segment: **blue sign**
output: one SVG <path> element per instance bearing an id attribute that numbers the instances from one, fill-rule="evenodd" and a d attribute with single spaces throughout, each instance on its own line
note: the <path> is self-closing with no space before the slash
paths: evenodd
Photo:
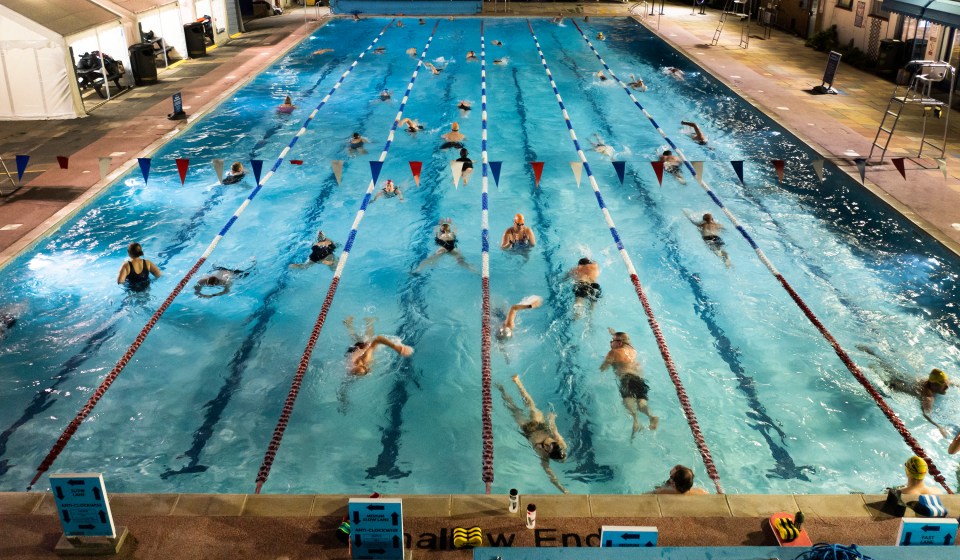
<path id="1" fill-rule="evenodd" d="M 657 527 L 636 526 L 605 526 L 601 526 L 601 539 L 600 546 L 608 548 L 619 547 L 657 547 L 658 533 Z"/>
<path id="2" fill-rule="evenodd" d="M 381 559 L 389 559 L 404 560 L 404 547 L 402 513 L 402 501 L 398 499 L 359 499 L 353 498 L 349 500 L 348 509 L 350 520 L 351 556 L 354 560 Z"/>
<path id="3" fill-rule="evenodd" d="M 94 536 L 116 538 L 116 532 L 105 490 L 102 474 L 96 473 L 85 473 L 81 474 L 52 474 L 49 478 L 64 533 L 68 537 L 81 537 Z"/>
<path id="4" fill-rule="evenodd" d="M 181 92 L 176 92 L 173 96 L 173 106 L 174 114 L 178 114 L 183 112 L 182 107 L 182 96 Z"/>
<path id="5" fill-rule="evenodd" d="M 951 546 L 955 544 L 958 527 L 958 521 L 954 519 L 928 518 L 903 518 L 901 523 L 897 538 L 898 546 Z"/>

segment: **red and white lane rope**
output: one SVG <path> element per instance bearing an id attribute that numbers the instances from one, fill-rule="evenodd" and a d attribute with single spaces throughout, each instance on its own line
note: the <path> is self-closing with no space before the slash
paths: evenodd
<path id="1" fill-rule="evenodd" d="M 627 268 L 631 282 L 634 286 L 656 340 L 660 352 L 670 377 L 675 387 L 681 406 L 690 428 L 708 474 L 712 479 L 719 494 L 723 493 L 717 469 L 707 446 L 693 409 L 671 356 L 664 336 L 642 287 L 636 270 L 623 244 L 611 215 L 604 201 L 595 178 L 575 132 L 563 101 L 531 24 L 528 19 L 528 27 L 535 43 L 542 63 L 566 123 L 570 135 L 588 178 L 606 222 L 618 249 L 619 253 Z"/>
<path id="2" fill-rule="evenodd" d="M 51 450 L 38 467 L 36 472 L 28 487 L 28 491 L 50 467 L 66 446 L 81 424 L 89 415 L 108 389 L 127 365 L 158 321 L 174 300 L 182 291 L 264 185 L 279 168 L 288 153 L 304 133 L 319 111 L 339 88 L 345 79 L 352 71 L 363 57 L 373 48 L 394 21 L 390 21 L 356 59 L 312 112 L 287 146 L 282 150 L 273 166 L 238 208 L 211 242 L 199 259 L 172 291 L 146 324 L 121 358 L 60 436 Z"/>
<path id="3" fill-rule="evenodd" d="M 928 465 L 929 471 L 948 493 L 953 493 L 942 474 L 900 419 L 865 375 L 785 278 L 776 268 L 732 213 L 706 183 L 681 151 L 634 95 L 626 84 L 621 81 L 603 59 L 583 30 L 574 22 L 576 28 L 610 76 L 618 82 L 634 103 L 644 114 L 652 125 L 668 143 L 710 198 L 724 213 L 742 236 L 751 246 L 760 260 L 781 285 L 802 312 L 827 341 L 840 359 L 855 378 L 875 401 L 877 405 L 901 436 L 904 441 L 915 454 L 925 460 Z"/>
<path id="4" fill-rule="evenodd" d="M 321 309 L 311 333 L 275 429 L 256 479 L 256 493 L 259 494 L 268 477 L 290 418 L 314 349 L 332 303 L 361 222 L 373 194 L 376 182 L 371 179 L 354 221 L 336 268 Z M 419 58 L 388 134 L 388 138 L 378 159 L 381 163 L 385 161 L 402 117 L 409 96 L 438 27 L 439 20 L 434 27 Z"/>
<path id="5" fill-rule="evenodd" d="M 481 345 L 482 405 L 482 426 L 483 448 L 482 480 L 486 483 L 486 493 L 491 494 L 491 486 L 494 480 L 494 446 L 492 422 L 491 365 L 491 336 L 490 315 L 489 262 L 488 155 L 487 146 L 488 136 L 486 86 L 484 24 L 481 20 L 480 37 L 481 102 L 482 135 L 481 140 L 482 175 L 481 190 L 481 234 L 482 266 L 481 272 L 482 290 Z"/>

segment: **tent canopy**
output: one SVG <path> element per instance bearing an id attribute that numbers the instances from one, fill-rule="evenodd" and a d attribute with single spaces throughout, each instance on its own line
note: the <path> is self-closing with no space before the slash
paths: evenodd
<path id="1" fill-rule="evenodd" d="M 106 23 L 120 20 L 119 16 L 89 0 L 0 0 L 0 4 L 8 8 L 12 11 L 62 36 L 67 36 L 93 28 Z"/>
<path id="2" fill-rule="evenodd" d="M 881 10 L 901 14 L 949 27 L 960 28 L 960 2 L 949 0 L 884 0 Z"/>
<path id="3" fill-rule="evenodd" d="M 133 13 L 138 14 L 150 10 L 158 8 L 172 4 L 176 4 L 178 0 L 113 0 L 113 3 L 128 10 Z"/>

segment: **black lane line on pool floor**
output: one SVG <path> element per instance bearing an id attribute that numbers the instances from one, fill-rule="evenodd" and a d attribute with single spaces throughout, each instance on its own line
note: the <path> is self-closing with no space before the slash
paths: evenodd
<path id="1" fill-rule="evenodd" d="M 697 274 L 691 271 L 683 264 L 677 238 L 667 233 L 672 231 L 655 201 L 644 187 L 646 183 L 636 173 L 635 168 L 631 167 L 630 175 L 644 203 L 643 215 L 650 218 L 655 231 L 660 232 L 660 238 L 670 262 L 674 267 L 678 275 L 690 288 L 695 300 L 695 314 L 703 323 L 714 339 L 712 346 L 737 379 L 737 388 L 744 396 L 749 406 L 744 415 L 754 421 L 748 424 L 763 437 L 775 462 L 775 468 L 768 470 L 768 477 L 788 479 L 793 478 L 808 481 L 807 473 L 815 470 L 809 465 L 797 466 L 786 448 L 787 435 L 782 429 L 780 423 L 769 416 L 756 391 L 754 378 L 748 375 L 739 358 L 740 352 L 717 322 L 713 311 L 718 304 L 711 300 Z M 613 132 L 605 113 L 597 101 L 594 88 L 583 87 L 580 99 L 586 99 L 594 113 L 592 120 L 606 132 L 604 138 L 612 137 Z M 577 76 L 593 76 L 593 70 L 580 71 L 575 58 L 560 46 L 561 63 Z M 781 443 L 776 442 L 771 432 L 775 432 Z"/>

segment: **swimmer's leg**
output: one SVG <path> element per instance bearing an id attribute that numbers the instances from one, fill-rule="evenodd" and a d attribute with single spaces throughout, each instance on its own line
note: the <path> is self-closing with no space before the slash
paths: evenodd
<path id="1" fill-rule="evenodd" d="M 454 250 L 450 252 L 456 259 L 459 265 L 465 268 L 471 272 L 476 272 L 474 268 L 469 264 L 463 256 L 458 250 L 454 249 Z"/>
<path id="2" fill-rule="evenodd" d="M 646 415 L 650 419 L 649 425 L 650 430 L 656 430 L 658 426 L 659 421 L 659 417 L 652 415 L 648 407 L 648 401 L 645 399 L 638 401 L 638 407 L 639 411 Z"/>
<path id="3" fill-rule="evenodd" d="M 632 425 L 631 440 L 635 437 L 636 433 L 641 429 L 637 414 L 638 404 L 636 399 L 632 397 L 627 397 L 623 399 L 623 404 L 630 414 L 632 418 Z"/>
<path id="4" fill-rule="evenodd" d="M 443 253 L 444 249 L 438 249 L 438 251 L 424 259 L 420 264 L 414 271 L 415 274 L 419 273 L 426 267 L 433 264 Z"/>

